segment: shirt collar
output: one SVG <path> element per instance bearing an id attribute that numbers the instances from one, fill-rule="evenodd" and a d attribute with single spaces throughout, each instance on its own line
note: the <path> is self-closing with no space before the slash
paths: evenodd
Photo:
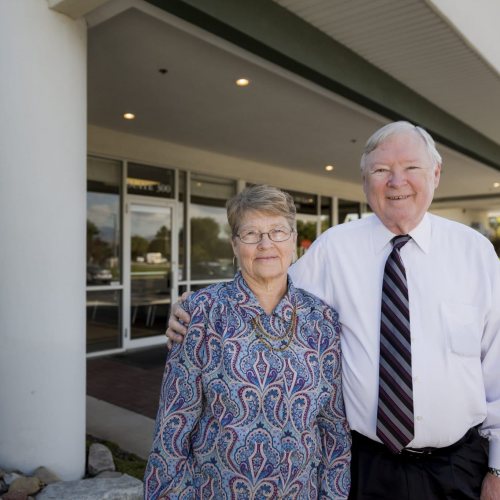
<path id="1" fill-rule="evenodd" d="M 254 318 L 261 315 L 266 314 L 264 310 L 259 303 L 256 297 L 245 281 L 241 273 L 239 271 L 235 276 L 234 280 L 228 284 L 229 289 L 228 300 L 239 309 L 243 317 L 247 317 Z M 292 311 L 296 303 L 296 290 L 289 275 L 288 277 L 287 286 L 287 291 L 273 311 L 272 315 L 282 319 L 288 318 L 287 311 Z"/>
<path id="2" fill-rule="evenodd" d="M 426 213 L 419 224 L 412 230 L 408 233 L 412 238 L 412 239 L 424 253 L 428 253 L 430 249 L 431 239 L 431 222 L 429 214 Z M 374 251 L 376 253 L 380 253 L 390 242 L 395 235 L 382 223 L 378 217 L 374 216 L 372 228 L 372 239 Z"/>

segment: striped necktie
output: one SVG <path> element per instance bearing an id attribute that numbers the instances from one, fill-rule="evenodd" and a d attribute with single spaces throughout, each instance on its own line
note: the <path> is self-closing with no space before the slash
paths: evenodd
<path id="1" fill-rule="evenodd" d="M 377 420 L 377 435 L 386 446 L 394 453 L 398 453 L 414 438 L 414 425 L 411 356 L 410 323 L 408 292 L 405 268 L 400 255 L 400 249 L 412 238 L 406 234 L 392 238 L 393 249 L 386 261 L 383 279 L 380 342 L 379 393 Z"/>

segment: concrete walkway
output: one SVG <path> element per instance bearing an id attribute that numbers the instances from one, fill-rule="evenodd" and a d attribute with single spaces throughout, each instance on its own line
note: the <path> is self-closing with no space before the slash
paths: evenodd
<path id="1" fill-rule="evenodd" d="M 98 358 L 87 359 L 87 433 L 99 438 L 114 442 L 124 450 L 134 453 L 142 458 L 147 459 L 150 451 L 154 429 L 154 421 L 158 407 L 161 383 L 165 364 L 166 352 L 165 345 Z"/>
<path id="2" fill-rule="evenodd" d="M 133 453 L 142 458 L 147 460 L 150 451 L 154 429 L 154 420 L 134 412 L 95 398 L 87 395 L 87 433 L 99 438 L 111 441 L 124 450 Z"/>

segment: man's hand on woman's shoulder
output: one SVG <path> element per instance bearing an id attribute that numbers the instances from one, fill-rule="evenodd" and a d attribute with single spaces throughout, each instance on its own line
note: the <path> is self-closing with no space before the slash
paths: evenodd
<path id="1" fill-rule="evenodd" d="M 184 302 L 192 292 L 184 292 L 178 302 L 174 303 L 172 307 L 168 323 L 168 327 L 165 333 L 167 337 L 167 345 L 170 349 L 174 343 L 180 343 L 182 342 L 187 331 L 187 327 L 185 325 L 189 324 L 190 320 L 190 316 L 181 306 L 182 302 Z"/>

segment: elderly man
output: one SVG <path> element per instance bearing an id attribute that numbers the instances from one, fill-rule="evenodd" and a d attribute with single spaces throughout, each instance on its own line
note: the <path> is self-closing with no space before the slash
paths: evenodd
<path id="1" fill-rule="evenodd" d="M 351 499 L 500 499 L 500 263 L 490 243 L 482 235 L 465 226 L 427 213 L 440 178 L 441 159 L 433 140 L 426 131 L 407 122 L 397 122 L 384 126 L 368 140 L 361 162 L 364 192 L 375 215 L 330 229 L 318 238 L 308 251 L 289 271 L 294 284 L 313 293 L 338 310 L 342 321 L 343 379 L 346 409 L 353 436 Z M 174 341 L 186 330 L 172 317 L 166 334 Z M 174 308 L 184 322 L 190 319 Z"/>

